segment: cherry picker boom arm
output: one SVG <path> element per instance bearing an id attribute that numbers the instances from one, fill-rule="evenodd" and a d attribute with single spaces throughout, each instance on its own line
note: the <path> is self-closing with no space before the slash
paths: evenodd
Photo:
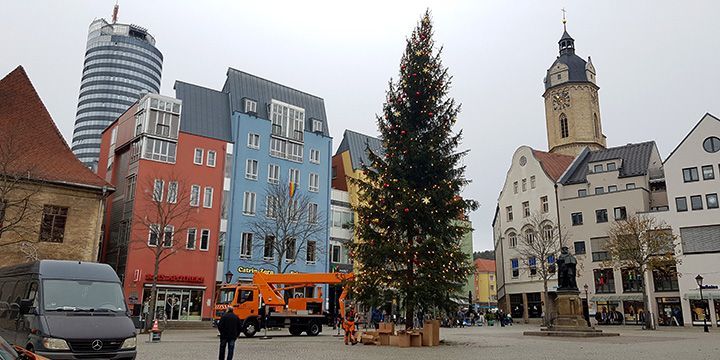
<path id="1" fill-rule="evenodd" d="M 286 305 L 283 297 L 281 293 L 282 288 L 276 285 L 308 285 L 321 284 L 336 285 L 350 280 L 354 277 L 352 273 L 347 274 L 339 273 L 302 273 L 280 274 L 267 274 L 260 272 L 256 272 L 253 277 L 253 283 L 258 289 L 266 305 L 273 306 L 282 306 Z M 345 308 L 344 301 L 347 296 L 347 286 L 345 286 L 342 293 L 339 298 L 341 315 L 344 316 Z"/>

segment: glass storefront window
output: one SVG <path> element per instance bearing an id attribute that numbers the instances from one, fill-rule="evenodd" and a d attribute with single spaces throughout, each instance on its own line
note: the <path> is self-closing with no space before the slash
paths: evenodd
<path id="1" fill-rule="evenodd" d="M 527 293 L 528 316 L 530 318 L 542 318 L 542 308 L 541 293 Z"/>
<path id="2" fill-rule="evenodd" d="M 714 301 L 713 299 L 716 321 L 717 325 L 720 325 L 720 300 L 716 299 Z"/>
<path id="3" fill-rule="evenodd" d="M 653 269 L 652 273 L 653 277 L 653 281 L 656 292 L 679 291 L 677 272 L 676 267 L 673 267 L 667 270 L 657 269 Z"/>
<path id="4" fill-rule="evenodd" d="M 597 307 L 595 318 L 599 325 L 618 325 L 623 323 L 623 314 L 617 310 L 620 309 L 620 303 L 616 301 L 599 301 L 596 303 Z"/>
<path id="5" fill-rule="evenodd" d="M 623 291 L 625 293 L 633 293 L 642 291 L 642 276 L 640 272 L 634 269 L 622 269 L 621 271 Z"/>
<path id="6" fill-rule="evenodd" d="M 710 322 L 708 304 L 708 300 L 690 300 L 690 306 L 692 317 L 692 321 L 693 325 L 699 326 L 703 325 L 707 313 L 708 316 L 707 321 Z"/>
<path id="7" fill-rule="evenodd" d="M 645 307 L 643 301 L 623 301 L 623 305 L 625 324 L 628 325 L 634 324 L 639 325 L 643 324 L 645 320 Z"/>
<path id="8" fill-rule="evenodd" d="M 510 294 L 511 317 L 514 319 L 522 319 L 524 310 L 522 294 Z"/>
<path id="9" fill-rule="evenodd" d="M 198 321 L 202 319 L 202 303 L 204 290 L 165 288 L 157 288 L 156 314 L 157 319 L 176 320 L 186 320 Z M 143 302 L 149 302 L 150 296 L 150 288 L 145 288 L 143 295 Z"/>
<path id="10" fill-rule="evenodd" d="M 670 297 L 668 298 L 657 298 L 659 325 L 662 326 L 683 326 L 683 316 L 681 308 L 680 297 Z"/>
<path id="11" fill-rule="evenodd" d="M 595 288 L 596 293 L 615 293 L 614 273 L 613 269 L 593 269 Z"/>

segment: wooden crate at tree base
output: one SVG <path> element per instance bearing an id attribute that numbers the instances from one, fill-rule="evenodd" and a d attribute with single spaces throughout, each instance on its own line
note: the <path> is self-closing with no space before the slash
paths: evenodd
<path id="1" fill-rule="evenodd" d="M 439 337 L 440 329 L 440 320 L 437 319 L 433 320 L 429 320 L 432 325 L 433 332 L 432 337 L 432 346 L 439 346 L 440 344 L 440 335 Z"/>
<path id="2" fill-rule="evenodd" d="M 383 333 L 379 334 L 379 345 L 383 345 L 384 346 L 390 345 L 390 338 L 394 336 L 395 335 L 387 334 L 381 334 Z"/>
<path id="3" fill-rule="evenodd" d="M 433 325 L 431 321 L 425 321 L 422 331 L 422 345 L 425 346 L 434 346 L 433 342 L 434 334 L 434 329 Z"/>
<path id="4" fill-rule="evenodd" d="M 378 332 L 382 334 L 394 334 L 395 330 L 394 325 L 394 323 L 380 323 Z"/>
<path id="5" fill-rule="evenodd" d="M 411 346 L 411 338 L 410 333 L 409 333 L 402 331 L 403 332 L 398 332 L 398 346 L 402 348 L 409 347 Z"/>
<path id="6" fill-rule="evenodd" d="M 422 332 L 411 332 L 409 333 L 410 337 L 410 346 L 413 347 L 422 347 Z"/>
<path id="7" fill-rule="evenodd" d="M 389 345 L 392 346 L 399 346 L 400 336 L 398 335 L 388 335 L 389 337 Z"/>

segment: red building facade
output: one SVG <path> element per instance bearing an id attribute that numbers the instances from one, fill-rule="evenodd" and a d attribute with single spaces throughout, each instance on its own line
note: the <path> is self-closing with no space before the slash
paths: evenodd
<path id="1" fill-rule="evenodd" d="M 224 235 L 220 228 L 223 202 L 224 170 L 227 150 L 233 148 L 226 141 L 186 131 L 183 123 L 181 100 L 149 93 L 129 109 L 103 132 L 98 174 L 119 189 L 109 198 L 104 224 L 104 237 L 102 260 L 114 267 L 123 281 L 127 301 L 135 316 L 140 316 L 149 311 L 150 290 L 154 272 L 156 246 L 165 246 L 163 257 L 167 256 L 159 265 L 156 315 L 171 320 L 199 320 L 211 318 L 219 251 Z M 160 244 L 151 226 L 161 211 L 171 211 L 175 209 L 176 213 L 188 214 L 167 222 L 166 233 L 172 242 Z"/>

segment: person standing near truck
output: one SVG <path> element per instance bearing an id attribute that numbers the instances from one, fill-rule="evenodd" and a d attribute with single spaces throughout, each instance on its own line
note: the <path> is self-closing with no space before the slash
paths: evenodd
<path id="1" fill-rule="evenodd" d="M 239 335 L 241 324 L 239 318 L 234 314 L 232 306 L 228 306 L 224 315 L 220 319 L 217 326 L 218 330 L 220 333 L 220 339 L 219 360 L 233 360 L 235 342 Z M 225 358 L 225 349 L 227 345 L 227 358 Z"/>
<path id="2" fill-rule="evenodd" d="M 356 328 L 355 321 L 356 314 L 355 316 L 355 311 L 351 308 L 347 313 L 343 320 L 343 329 L 345 333 L 344 337 L 344 341 L 345 345 L 351 344 L 354 345 L 358 342 L 355 337 Z"/>

